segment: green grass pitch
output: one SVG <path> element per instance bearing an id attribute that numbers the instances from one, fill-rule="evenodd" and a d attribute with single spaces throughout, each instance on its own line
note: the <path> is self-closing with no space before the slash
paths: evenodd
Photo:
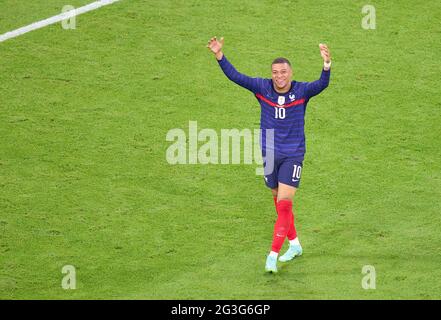
<path id="1" fill-rule="evenodd" d="M 436 1 L 342 1 L 269 1 L 125 0 L 78 17 L 76 30 L 65 30 L 58 24 L 0 43 L 0 299 L 441 299 L 441 101 L 440 95 L 441 3 Z M 319 77 L 322 63 L 317 44 L 328 43 L 333 59 L 330 87 L 309 102 L 306 120 L 307 150 L 301 186 L 294 201 L 298 233 L 304 250 L 303 256 L 281 267 L 277 275 L 264 274 L 264 261 L 270 248 L 275 212 L 271 195 L 252 165 L 171 165 L 166 162 L 167 132 L 175 127 L 187 131 L 189 121 L 197 121 L 199 129 L 258 128 L 260 111 L 254 96 L 226 79 L 205 44 L 214 35 L 225 37 L 224 52 L 239 71 L 252 76 L 269 77 L 269 65 L 276 56 L 285 56 L 292 61 L 296 81 L 312 81 Z M 0 0 L 0 34 L 60 13 L 63 5 L 83 6 L 93 0 L 39 0 L 25 1 Z M 376 6 L 376 30 L 362 29 L 363 5 Z M 76 267 L 76 290 L 66 290 L 61 287 L 64 265 Z M 365 264 L 376 267 L 376 289 L 366 290 L 361 286 Z"/>

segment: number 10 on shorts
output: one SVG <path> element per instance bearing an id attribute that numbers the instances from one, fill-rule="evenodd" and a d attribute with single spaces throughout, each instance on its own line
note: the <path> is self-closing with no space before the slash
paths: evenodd
<path id="1" fill-rule="evenodd" d="M 293 169 L 292 181 L 295 182 L 299 181 L 301 174 L 302 167 L 299 165 L 295 165 L 294 164 Z"/>

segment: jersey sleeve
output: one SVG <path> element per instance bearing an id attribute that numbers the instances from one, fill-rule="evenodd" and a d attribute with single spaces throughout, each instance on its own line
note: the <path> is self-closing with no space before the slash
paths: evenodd
<path id="1" fill-rule="evenodd" d="M 319 79 L 315 81 L 306 83 L 305 86 L 305 94 L 308 99 L 320 93 L 327 87 L 328 87 L 330 78 L 330 70 L 326 71 L 323 68 L 321 75 Z"/>
<path id="2" fill-rule="evenodd" d="M 219 65 L 224 73 L 228 78 L 230 80 L 242 87 L 247 89 L 254 93 L 258 93 L 262 85 L 264 79 L 258 78 L 253 78 L 245 75 L 238 72 L 234 67 L 227 59 L 224 54 L 222 59 L 218 61 Z"/>

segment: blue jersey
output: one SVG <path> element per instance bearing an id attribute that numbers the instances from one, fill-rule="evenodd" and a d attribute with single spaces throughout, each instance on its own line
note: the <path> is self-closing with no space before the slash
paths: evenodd
<path id="1" fill-rule="evenodd" d="M 274 152 L 275 158 L 286 157 L 291 157 L 303 161 L 306 150 L 304 129 L 305 123 L 304 116 L 309 99 L 323 91 L 329 85 L 330 70 L 326 71 L 323 69 L 319 80 L 312 82 L 302 82 L 292 81 L 290 90 L 286 93 L 282 94 L 275 91 L 273 84 L 272 79 L 252 78 L 242 74 L 237 71 L 224 55 L 218 62 L 224 73 L 230 80 L 254 93 L 261 106 L 261 112 L 260 127 L 262 132 L 261 139 L 262 155 L 265 156 L 268 151 Z M 266 129 L 274 129 L 274 141 L 267 141 L 266 136 L 267 133 Z"/>

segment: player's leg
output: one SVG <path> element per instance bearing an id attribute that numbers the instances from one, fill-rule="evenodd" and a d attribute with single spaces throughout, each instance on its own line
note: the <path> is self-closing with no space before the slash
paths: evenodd
<path id="1" fill-rule="evenodd" d="M 296 188 L 279 182 L 278 186 L 278 195 L 276 207 L 278 216 L 274 227 L 273 238 L 270 255 L 277 258 L 281 248 L 290 230 L 292 222 L 292 200 L 296 192 Z"/>
<path id="2" fill-rule="evenodd" d="M 275 188 L 271 189 L 271 190 L 274 202 L 275 207 L 276 209 L 276 213 L 277 211 L 277 202 L 278 192 L 278 188 Z"/>
<path id="3" fill-rule="evenodd" d="M 265 180 L 266 186 L 270 188 L 271 190 L 274 201 L 275 206 L 277 212 L 277 205 L 278 183 L 278 172 L 277 163 L 276 163 L 272 172 L 266 172 L 265 176 Z M 267 258 L 265 266 L 265 271 L 268 272 L 276 273 L 277 271 L 277 255 L 271 254 L 270 252 L 270 254 Z"/>
<path id="4" fill-rule="evenodd" d="M 296 191 L 299 186 L 302 167 L 302 163 L 292 159 L 287 159 L 280 168 L 279 173 L 278 203 L 278 211 L 281 211 L 289 217 L 289 225 L 287 235 L 289 242 L 289 247 L 287 252 L 278 260 L 284 262 L 292 260 L 296 256 L 300 256 L 303 251 L 298 239 L 295 224 L 295 219 L 292 208 L 293 201 Z"/>
<path id="5" fill-rule="evenodd" d="M 281 183 L 278 184 L 281 185 L 281 189 L 280 196 L 278 196 L 278 201 L 281 200 L 290 201 L 291 203 L 291 209 L 292 213 L 290 216 L 290 224 L 287 235 L 288 240 L 291 241 L 297 238 L 297 233 L 295 228 L 294 219 L 294 212 L 292 208 L 292 205 L 297 188 L 292 186 L 291 186 Z"/>

